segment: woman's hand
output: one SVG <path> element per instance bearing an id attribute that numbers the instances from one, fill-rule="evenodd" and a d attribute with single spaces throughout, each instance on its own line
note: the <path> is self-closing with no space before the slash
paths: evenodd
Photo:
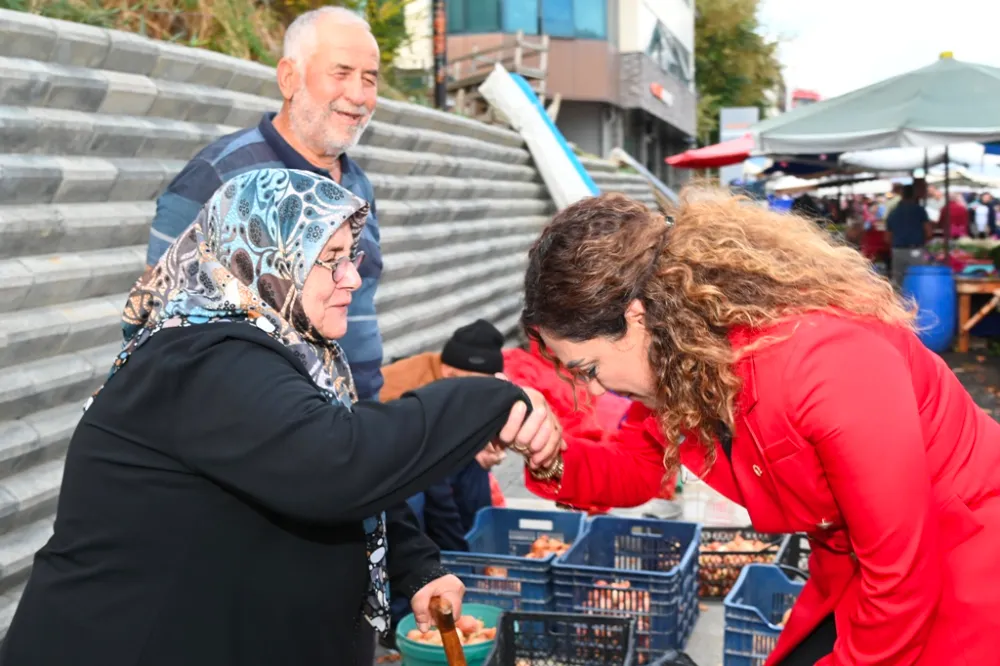
<path id="1" fill-rule="evenodd" d="M 532 413 L 527 417 L 527 406 L 520 401 L 514 405 L 504 426 L 497 439 L 500 445 L 512 448 L 527 457 L 531 469 L 546 469 L 554 464 L 560 452 L 566 448 L 562 438 L 562 429 L 557 418 L 549 407 L 543 395 L 535 389 L 522 387 L 531 401 Z"/>
<path id="2" fill-rule="evenodd" d="M 450 603 L 453 610 L 453 615 L 457 620 L 461 615 L 461 608 L 465 590 L 465 586 L 457 576 L 449 574 L 436 579 L 421 588 L 411 599 L 411 603 L 418 629 L 424 632 L 428 631 L 434 622 L 429 607 L 430 602 L 432 597 L 437 596 Z"/>

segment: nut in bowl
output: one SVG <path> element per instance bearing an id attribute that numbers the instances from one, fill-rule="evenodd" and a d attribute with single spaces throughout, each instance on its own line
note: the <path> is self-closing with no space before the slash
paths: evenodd
<path id="1" fill-rule="evenodd" d="M 493 646 L 501 609 L 482 604 L 468 603 L 463 605 L 462 615 L 456 622 L 456 628 L 461 641 L 468 666 L 482 666 Z M 445 666 L 447 662 L 440 634 L 433 626 L 429 632 L 421 632 L 417 629 L 414 617 L 411 613 L 401 620 L 396 631 L 397 648 L 402 655 L 404 666 Z"/>

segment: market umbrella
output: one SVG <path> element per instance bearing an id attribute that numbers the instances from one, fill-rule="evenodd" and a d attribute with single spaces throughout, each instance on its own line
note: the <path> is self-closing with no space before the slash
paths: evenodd
<path id="1" fill-rule="evenodd" d="M 750 135 L 697 149 L 692 149 L 664 159 L 668 165 L 678 168 L 701 169 L 722 167 L 741 163 L 749 158 L 754 150 L 754 141 Z"/>
<path id="2" fill-rule="evenodd" d="M 759 152 L 770 154 L 781 153 L 808 154 L 905 147 L 926 147 L 971 142 L 1000 141 L 1000 68 L 958 61 L 946 53 L 935 63 L 846 94 L 810 105 L 759 123 L 750 129 Z"/>

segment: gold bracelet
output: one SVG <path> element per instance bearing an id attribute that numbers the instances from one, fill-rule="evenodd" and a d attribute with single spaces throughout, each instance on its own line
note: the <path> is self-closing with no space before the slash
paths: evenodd
<path id="1" fill-rule="evenodd" d="M 530 470 L 532 476 L 536 479 L 544 481 L 554 479 L 561 479 L 564 471 L 564 464 L 561 455 L 554 464 L 549 468 L 536 471 L 537 470 Z"/>

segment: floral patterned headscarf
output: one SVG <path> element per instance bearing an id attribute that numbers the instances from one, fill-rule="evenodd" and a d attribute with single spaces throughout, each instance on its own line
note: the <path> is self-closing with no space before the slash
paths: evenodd
<path id="1" fill-rule="evenodd" d="M 368 212 L 368 204 L 328 178 L 310 172 L 280 169 L 263 169 L 245 173 L 224 184 L 205 205 L 193 224 L 173 243 L 156 265 L 142 276 L 131 291 L 123 313 L 124 345 L 110 372 L 109 380 L 134 352 L 161 329 L 221 322 L 243 322 L 258 328 L 289 349 L 301 360 L 316 386 L 329 401 L 349 406 L 357 399 L 350 370 L 339 344 L 323 338 L 307 318 L 300 299 L 305 280 L 330 237 L 346 222 L 351 227 L 354 255 Z M 366 618 L 379 632 L 388 630 L 388 588 L 384 514 L 364 521 L 369 567 L 369 583 L 363 607 Z"/>

